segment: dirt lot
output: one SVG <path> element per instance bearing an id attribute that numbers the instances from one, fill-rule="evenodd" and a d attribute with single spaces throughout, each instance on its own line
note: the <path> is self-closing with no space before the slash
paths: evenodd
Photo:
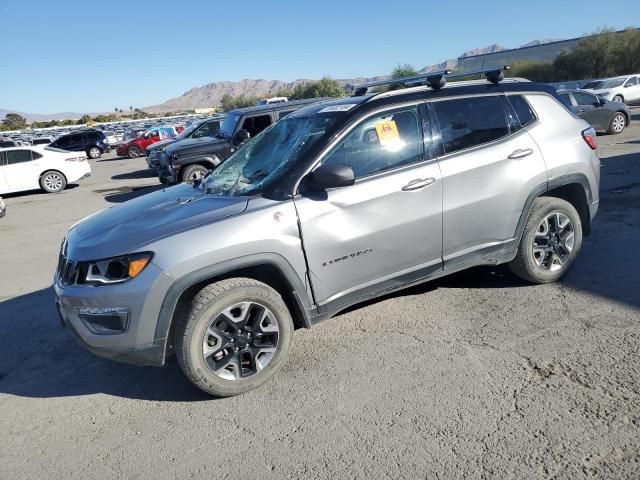
<path id="1" fill-rule="evenodd" d="M 95 164 L 93 177 L 58 195 L 34 193 L 8 196 L 8 215 L 0 223 L 0 478 L 258 478 L 506 478 L 521 479 L 640 478 L 640 258 L 640 109 L 634 109 L 634 125 L 619 136 L 599 136 L 602 165 L 601 209 L 576 265 L 561 284 L 526 286 L 503 268 L 477 268 L 355 308 L 310 331 L 297 331 L 289 361 L 275 380 L 258 390 L 237 398 L 212 400 L 190 386 L 175 363 L 163 369 L 133 367 L 99 359 L 82 350 L 57 320 L 51 286 L 60 242 L 69 227 L 84 216 L 160 186 L 146 173 L 144 160 L 116 159 L 112 154 Z"/>

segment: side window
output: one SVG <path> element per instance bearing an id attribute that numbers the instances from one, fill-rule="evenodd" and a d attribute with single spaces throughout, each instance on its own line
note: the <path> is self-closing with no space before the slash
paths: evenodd
<path id="1" fill-rule="evenodd" d="M 0 167 L 5 165 L 5 156 L 4 152 L 1 152 L 0 150 Z"/>
<path id="2" fill-rule="evenodd" d="M 241 128 L 247 130 L 252 138 L 272 124 L 271 123 L 271 115 L 259 115 L 261 116 L 250 117 L 245 119 Z"/>
<path id="3" fill-rule="evenodd" d="M 560 93 L 559 96 L 565 105 L 565 106 L 569 107 L 573 106 L 571 98 L 569 94 L 567 93 Z"/>
<path id="4" fill-rule="evenodd" d="M 535 121 L 536 117 L 531 107 L 526 100 L 522 95 L 511 95 L 507 97 L 517 116 L 521 126 L 523 127 Z"/>
<path id="5" fill-rule="evenodd" d="M 279 120 L 286 116 L 294 111 L 295 110 L 285 110 L 287 111 L 282 111 L 278 112 L 278 120 Z"/>
<path id="6" fill-rule="evenodd" d="M 31 150 L 9 150 L 5 152 L 7 159 L 7 164 L 10 165 L 28 162 L 32 160 Z"/>
<path id="7" fill-rule="evenodd" d="M 33 151 L 31 151 L 32 160 L 36 160 L 43 157 L 42 156 L 40 153 Z"/>
<path id="8" fill-rule="evenodd" d="M 87 136 L 89 140 L 98 140 L 98 133 L 96 132 L 90 132 L 85 135 Z"/>
<path id="9" fill-rule="evenodd" d="M 592 95 L 582 92 L 573 92 L 573 96 L 575 100 L 578 105 L 587 106 L 593 106 L 597 101 L 596 97 Z"/>
<path id="10" fill-rule="evenodd" d="M 80 134 L 75 134 L 70 136 L 70 143 L 82 143 L 83 141 L 83 136 Z"/>
<path id="11" fill-rule="evenodd" d="M 486 96 L 484 97 L 475 97 L 434 102 L 433 106 L 440 126 L 443 144 L 446 153 L 451 153 L 493 141 L 509 135 L 508 121 L 499 96 Z"/>
<path id="12" fill-rule="evenodd" d="M 421 150 L 422 136 L 420 130 L 420 121 L 417 107 L 411 107 L 387 112 L 371 117 L 360 124 L 353 130 L 322 160 L 322 164 L 343 164 L 349 166 L 353 169 L 356 178 L 361 178 L 376 173 L 419 161 L 421 157 Z"/>
<path id="13" fill-rule="evenodd" d="M 627 82 L 626 86 L 634 86 L 638 84 L 637 77 L 631 77 Z"/>

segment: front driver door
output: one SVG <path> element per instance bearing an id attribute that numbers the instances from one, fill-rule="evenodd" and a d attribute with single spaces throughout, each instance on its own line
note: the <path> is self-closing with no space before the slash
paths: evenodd
<path id="1" fill-rule="evenodd" d="M 594 95 L 583 92 L 573 92 L 572 94 L 575 100 L 577 112 L 575 112 L 597 130 L 606 130 L 609 125 L 609 119 L 611 112 L 600 104 L 599 99 Z"/>
<path id="2" fill-rule="evenodd" d="M 625 84 L 624 97 L 627 102 L 637 102 L 640 98 L 640 77 L 630 77 Z"/>
<path id="3" fill-rule="evenodd" d="M 442 268 L 442 188 L 440 170 L 436 161 L 424 153 L 421 115 L 417 105 L 377 113 L 361 121 L 353 128 L 321 159 L 319 164 L 345 164 L 353 169 L 356 178 L 355 185 L 333 189 L 320 193 L 298 195 L 295 199 L 315 299 L 323 311 L 337 311 L 349 304 L 370 294 L 420 278 Z"/>
<path id="4" fill-rule="evenodd" d="M 3 167 L 7 183 L 10 189 L 15 190 L 21 190 L 25 189 L 38 188 L 39 163 L 38 160 L 41 155 L 28 149 L 19 149 L 17 150 L 8 150 L 5 152 L 6 166 Z"/>

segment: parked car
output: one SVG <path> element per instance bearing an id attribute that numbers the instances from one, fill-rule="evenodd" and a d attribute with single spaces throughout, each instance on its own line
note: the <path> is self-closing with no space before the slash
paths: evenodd
<path id="1" fill-rule="evenodd" d="M 170 184 L 185 182 L 192 183 L 201 178 L 209 171 L 215 168 L 240 146 L 243 142 L 259 133 L 280 119 L 292 112 L 310 103 L 316 102 L 320 99 L 307 99 L 302 100 L 264 105 L 233 110 L 227 113 L 216 137 L 214 138 L 184 139 L 167 146 L 164 152 L 159 152 L 159 166 L 157 170 L 160 182 Z"/>
<path id="2" fill-rule="evenodd" d="M 52 143 L 53 141 L 54 140 L 50 137 L 39 137 L 32 139 L 31 144 L 34 145 L 48 145 Z"/>
<path id="3" fill-rule="evenodd" d="M 16 140 L 0 140 L 0 148 L 6 148 L 20 146 L 21 142 L 20 142 Z"/>
<path id="4" fill-rule="evenodd" d="M 64 190 L 69 182 L 76 182 L 89 176 L 91 172 L 89 163 L 84 153 L 79 154 L 53 148 L 36 146 L 37 147 L 14 147 L 0 150 L 0 194 L 4 194 L 22 191 L 32 190 L 40 188 L 49 193 L 56 193 Z"/>
<path id="5" fill-rule="evenodd" d="M 60 137 L 49 145 L 62 150 L 86 153 L 87 157 L 93 159 L 97 159 L 104 153 L 108 152 L 110 148 L 106 141 L 104 134 L 98 130 L 89 129 L 73 133 L 67 134 Z"/>
<path id="6" fill-rule="evenodd" d="M 119 140 L 115 133 L 111 131 L 103 131 L 104 136 L 105 134 L 105 139 L 107 143 L 110 147 L 112 147 L 119 143 L 122 139 Z"/>
<path id="7" fill-rule="evenodd" d="M 589 88 L 590 92 L 606 99 L 618 102 L 622 102 L 630 104 L 640 102 L 640 74 L 622 76 L 604 80 L 593 88 Z"/>
<path id="8" fill-rule="evenodd" d="M 161 127 L 149 128 L 145 133 L 134 138 L 125 143 L 120 144 L 117 148 L 116 152 L 118 156 L 131 158 L 135 158 L 143 155 L 147 147 L 162 140 L 170 138 L 174 138 L 181 132 L 177 128 L 166 126 Z"/>
<path id="9" fill-rule="evenodd" d="M 220 126 L 224 116 L 217 116 L 211 118 L 192 123 L 176 137 L 163 140 L 149 146 L 146 150 L 147 154 L 146 158 L 148 166 L 155 171 L 160 167 L 160 153 L 169 145 L 174 142 L 189 138 L 196 138 L 209 137 L 214 138 L 220 130 Z"/>
<path id="10" fill-rule="evenodd" d="M 477 83 L 434 90 L 419 87 L 321 102 L 300 108 L 246 143 L 196 186 L 184 184 L 154 192 L 100 212 L 70 229 L 63 243 L 54 283 L 57 306 L 62 320 L 86 348 L 101 356 L 140 364 L 163 365 L 174 351 L 185 375 L 199 388 L 218 397 L 239 394 L 260 386 L 283 366 L 292 341 L 294 326 L 309 327 L 355 304 L 473 266 L 507 263 L 517 275 L 535 284 L 556 281 L 568 271 L 576 258 L 599 205 L 599 162 L 594 129 L 564 106 L 552 86 L 518 82 L 493 84 Z"/>
<path id="11" fill-rule="evenodd" d="M 631 118 L 629 107 L 623 103 L 610 101 L 587 92 L 579 90 L 558 91 L 561 98 L 565 100 L 573 112 L 588 122 L 598 131 L 605 131 L 610 134 L 619 134 L 630 124 Z"/>
<path id="12" fill-rule="evenodd" d="M 6 205 L 1 196 L 0 198 L 0 218 L 4 217 L 6 213 Z"/>
<path id="13" fill-rule="evenodd" d="M 595 89 L 601 82 L 602 84 L 602 79 L 594 79 L 580 85 L 579 89 L 584 89 L 582 90 L 589 89 Z"/>

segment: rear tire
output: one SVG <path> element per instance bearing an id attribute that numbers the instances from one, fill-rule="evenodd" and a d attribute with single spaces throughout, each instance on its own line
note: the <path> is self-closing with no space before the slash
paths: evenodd
<path id="1" fill-rule="evenodd" d="M 128 148 L 127 152 L 127 156 L 130 158 L 136 158 L 142 155 L 142 150 L 137 146 L 132 146 Z"/>
<path id="2" fill-rule="evenodd" d="M 97 147 L 91 147 L 87 152 L 87 156 L 92 159 L 96 159 L 100 157 L 102 155 L 102 151 Z"/>
<path id="3" fill-rule="evenodd" d="M 611 120 L 609 125 L 608 132 L 610 134 L 620 134 L 625 129 L 626 125 L 626 117 L 623 113 L 619 112 L 614 115 L 614 116 Z"/>
<path id="4" fill-rule="evenodd" d="M 198 388 L 211 395 L 223 397 L 241 394 L 258 387 L 274 376 L 284 363 L 287 357 L 294 329 L 291 316 L 281 296 L 266 284 L 247 278 L 230 278 L 213 283 L 203 288 L 192 300 L 188 314 L 178 319 L 175 343 L 178 362 L 185 375 Z"/>
<path id="5" fill-rule="evenodd" d="M 182 171 L 181 178 L 183 182 L 192 184 L 196 181 L 204 177 L 210 170 L 203 165 L 195 164 L 187 167 Z"/>
<path id="6" fill-rule="evenodd" d="M 616 102 L 623 103 L 624 101 L 622 96 L 621 95 L 617 95 L 613 97 L 613 101 Z"/>
<path id="7" fill-rule="evenodd" d="M 40 178 L 40 185 L 43 190 L 48 193 L 58 193 L 65 189 L 67 184 L 66 177 L 61 172 L 52 170 L 50 171 L 46 171 Z"/>
<path id="8" fill-rule="evenodd" d="M 529 282 L 538 284 L 554 282 L 561 278 L 569 269 L 580 251 L 582 240 L 582 227 L 579 215 L 575 208 L 565 200 L 553 197 L 541 197 L 535 200 L 526 223 L 516 256 L 509 264 L 510 270 L 519 277 Z"/>

